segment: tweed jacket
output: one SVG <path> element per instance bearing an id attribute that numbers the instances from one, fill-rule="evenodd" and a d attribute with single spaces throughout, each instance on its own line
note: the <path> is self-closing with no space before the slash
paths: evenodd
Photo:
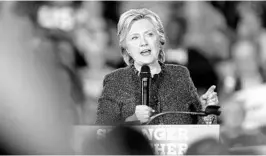
<path id="1" fill-rule="evenodd" d="M 122 124 L 126 118 L 134 114 L 136 105 L 141 105 L 141 79 L 133 64 L 124 68 L 118 69 L 105 76 L 103 83 L 103 89 L 102 94 L 98 100 L 98 104 L 96 124 L 101 125 L 113 125 Z M 185 66 L 160 63 L 161 67 L 161 71 L 159 74 L 155 74 L 151 80 L 149 96 L 150 95 L 149 106 L 155 110 L 155 114 L 166 111 L 199 111 L 202 109 L 196 89 L 190 77 L 188 69 Z M 184 114 L 167 114 L 154 120 L 151 124 L 195 124 L 204 123 L 202 117 L 200 117 Z"/>

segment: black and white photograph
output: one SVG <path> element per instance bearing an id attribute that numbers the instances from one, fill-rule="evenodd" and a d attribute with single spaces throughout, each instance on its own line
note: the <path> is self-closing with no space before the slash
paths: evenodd
<path id="1" fill-rule="evenodd" d="M 0 155 L 7 155 L 266 155 L 266 2 L 262 1 L 115 1 L 90 0 L 86 1 L 61 1 L 0 1 Z"/>

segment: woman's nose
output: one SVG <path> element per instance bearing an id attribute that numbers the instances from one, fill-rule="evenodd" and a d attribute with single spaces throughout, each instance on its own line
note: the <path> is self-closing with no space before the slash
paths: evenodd
<path id="1" fill-rule="evenodd" d="M 147 42 L 144 36 L 143 38 L 142 36 L 140 44 L 142 46 L 147 46 Z"/>

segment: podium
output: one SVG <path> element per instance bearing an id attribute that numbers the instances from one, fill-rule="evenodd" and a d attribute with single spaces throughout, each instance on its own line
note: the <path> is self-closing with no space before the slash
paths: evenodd
<path id="1" fill-rule="evenodd" d="M 137 130 L 147 137 L 151 144 L 154 150 L 157 155 L 183 155 L 186 151 L 190 144 L 194 142 L 204 138 L 211 137 L 219 140 L 220 130 L 220 125 L 145 125 L 141 126 L 130 126 Z M 74 134 L 73 147 L 77 155 L 78 154 L 87 154 L 84 150 L 90 147 L 83 146 L 87 139 L 94 138 L 99 138 L 105 137 L 106 134 L 112 130 L 113 126 L 97 126 L 79 125 L 74 127 Z"/>

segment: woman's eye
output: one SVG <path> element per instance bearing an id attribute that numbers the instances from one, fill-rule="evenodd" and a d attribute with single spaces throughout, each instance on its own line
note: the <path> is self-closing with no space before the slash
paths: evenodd
<path id="1" fill-rule="evenodd" d="M 138 38 L 139 37 L 136 36 L 132 37 L 132 40 L 134 40 Z"/>
<path id="2" fill-rule="evenodd" d="M 153 33 L 149 33 L 148 36 L 153 36 Z"/>

